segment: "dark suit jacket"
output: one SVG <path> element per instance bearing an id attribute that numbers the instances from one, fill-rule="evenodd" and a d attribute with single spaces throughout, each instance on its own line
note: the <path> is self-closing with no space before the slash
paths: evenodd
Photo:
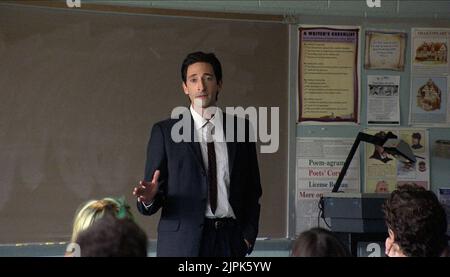
<path id="1" fill-rule="evenodd" d="M 171 138 L 171 128 L 181 119 L 168 119 L 157 123 L 153 126 L 148 146 L 145 173 L 145 180 L 150 181 L 156 169 L 161 171 L 159 180 L 160 184 L 159 191 L 148 211 L 139 201 L 137 205 L 140 212 L 145 215 L 151 215 L 162 209 L 161 217 L 158 227 L 157 256 L 198 256 L 201 241 L 206 209 L 208 180 L 201 154 L 200 144 L 193 141 L 194 125 L 191 113 L 187 112 L 183 116 L 190 116 L 192 142 L 174 142 Z M 260 210 L 259 198 L 262 194 L 255 142 L 248 142 L 248 135 L 245 142 L 236 142 L 236 122 L 241 119 L 224 114 L 224 132 L 226 135 L 226 120 L 234 120 L 235 138 L 234 142 L 227 142 L 227 147 L 229 160 L 230 184 L 229 202 L 235 214 L 241 233 L 232 244 L 242 248 L 244 238 L 250 242 L 252 246 L 247 253 L 251 252 L 257 236 Z M 246 119 L 245 126 L 248 134 L 249 124 Z"/>

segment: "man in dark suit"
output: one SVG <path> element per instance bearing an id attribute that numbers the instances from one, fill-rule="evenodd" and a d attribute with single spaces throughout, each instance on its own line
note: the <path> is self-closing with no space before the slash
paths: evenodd
<path id="1" fill-rule="evenodd" d="M 245 120 L 245 141 L 239 142 L 238 118 L 224 113 L 216 106 L 217 97 L 222 86 L 222 74 L 220 62 L 213 53 L 194 52 L 188 55 L 183 62 L 181 70 L 183 91 L 190 98 L 191 106 L 178 118 L 158 122 L 153 126 L 148 146 L 144 181 L 134 188 L 133 194 L 137 197 L 137 208 L 143 215 L 151 215 L 162 209 L 158 230 L 157 256 L 230 256 L 234 257 L 247 255 L 252 251 L 258 231 L 260 208 L 259 200 L 262 194 L 255 143 L 250 140 L 250 129 L 249 122 Z M 173 136 L 181 133 L 188 134 L 189 141 L 181 141 Z M 179 132 L 173 130 L 188 121 L 189 128 L 184 124 Z M 235 123 L 232 130 L 228 127 L 230 122 Z M 226 135 L 233 130 L 233 136 Z"/>

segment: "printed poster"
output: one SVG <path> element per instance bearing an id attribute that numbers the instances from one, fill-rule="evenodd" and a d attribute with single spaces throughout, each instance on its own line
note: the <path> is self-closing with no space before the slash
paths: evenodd
<path id="1" fill-rule="evenodd" d="M 369 75 L 367 78 L 367 120 L 369 125 L 400 125 L 400 76 L 373 76 Z"/>
<path id="2" fill-rule="evenodd" d="M 380 69 L 402 71 L 404 71 L 406 42 L 406 33 L 398 32 L 366 31 L 365 35 L 366 39 L 365 60 L 365 69 L 371 69 L 369 70 Z"/>
<path id="3" fill-rule="evenodd" d="M 389 129 L 368 129 L 365 133 L 382 138 L 385 138 L 388 132 L 391 132 L 399 138 L 403 140 L 409 145 L 417 160 L 415 164 L 404 163 L 384 151 L 383 147 L 374 145 L 369 143 L 365 143 L 365 187 L 364 191 L 367 193 L 390 193 L 399 185 L 406 183 L 414 183 L 430 190 L 430 161 L 428 132 L 426 129 L 406 128 L 393 128 Z"/>
<path id="4" fill-rule="evenodd" d="M 319 123 L 359 123 L 359 55 L 359 27 L 344 28 L 330 26 L 328 27 L 299 27 L 299 34 L 300 38 L 299 45 L 299 113 L 299 122 L 308 123 L 314 122 Z"/>
<path id="5" fill-rule="evenodd" d="M 323 222 L 318 221 L 318 203 L 320 198 L 324 192 L 331 192 L 355 139 L 341 138 L 297 138 L 296 171 L 296 234 L 300 232 L 319 225 L 322 226 Z M 343 179 L 340 190 L 347 192 L 360 192 L 360 166 L 359 151 L 357 151 L 349 167 L 345 178 Z"/>
<path id="6" fill-rule="evenodd" d="M 448 62 L 449 54 L 450 29 L 426 28 L 412 28 L 411 70 L 410 112 L 409 118 L 410 124 L 440 127 L 446 127 L 450 126 L 449 78 L 450 66 Z"/>

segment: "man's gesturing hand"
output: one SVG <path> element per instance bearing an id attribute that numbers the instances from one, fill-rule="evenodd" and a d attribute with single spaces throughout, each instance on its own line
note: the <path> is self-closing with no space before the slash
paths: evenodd
<path id="1" fill-rule="evenodd" d="M 159 184 L 158 180 L 160 175 L 160 171 L 157 169 L 154 173 L 153 178 L 151 182 L 140 181 L 138 186 L 135 187 L 133 191 L 133 196 L 134 194 L 137 198 L 139 202 L 140 201 L 146 204 L 150 204 L 153 200 L 157 192 L 158 192 Z"/>

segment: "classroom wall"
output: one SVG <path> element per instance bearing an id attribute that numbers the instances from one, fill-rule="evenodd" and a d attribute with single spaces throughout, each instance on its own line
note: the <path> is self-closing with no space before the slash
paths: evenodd
<path id="1" fill-rule="evenodd" d="M 288 162 L 289 168 L 288 179 L 290 212 L 289 216 L 292 220 L 292 202 L 292 191 L 295 187 L 295 141 L 297 137 L 355 137 L 357 133 L 366 127 L 366 75 L 401 75 L 401 126 L 406 127 L 409 113 L 410 61 L 410 33 L 411 27 L 450 27 L 450 1 L 397 1 L 381 0 L 382 8 L 368 8 L 363 0 L 357 1 L 343 1 L 339 0 L 325 1 L 259 1 L 90 1 L 105 4 L 137 6 L 145 7 L 227 12 L 263 13 L 268 14 L 279 14 L 284 16 L 285 23 L 291 25 L 290 33 L 289 76 L 289 133 Z M 297 74 L 297 39 L 296 34 L 298 24 L 343 25 L 358 25 L 362 27 L 361 34 L 368 29 L 388 29 L 406 32 L 408 36 L 405 71 L 399 72 L 375 70 L 367 71 L 362 68 L 360 72 L 361 82 L 361 126 L 301 126 L 296 124 L 297 112 Z M 439 158 L 431 154 L 431 186 L 433 190 L 441 186 L 450 186 L 450 159 Z M 429 138 L 431 143 L 438 139 L 450 139 L 450 128 L 431 128 Z M 293 229 L 294 225 L 291 221 L 288 236 L 293 236 Z M 364 164 L 361 164 L 361 180 L 364 180 Z M 361 39 L 361 48 L 364 49 L 364 39 Z"/>

